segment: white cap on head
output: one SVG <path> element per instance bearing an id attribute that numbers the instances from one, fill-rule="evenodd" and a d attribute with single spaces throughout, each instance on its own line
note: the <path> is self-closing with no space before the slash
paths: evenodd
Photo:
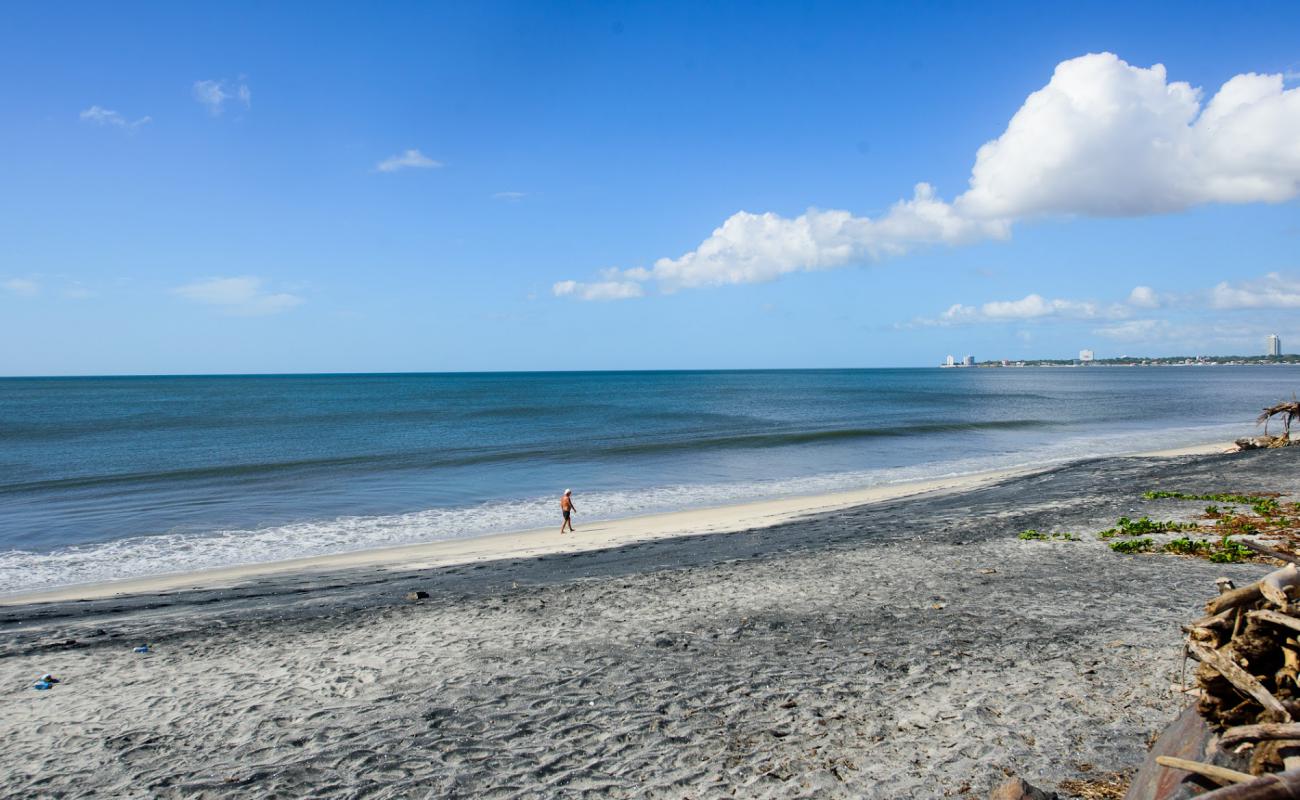
<path id="1" fill-rule="evenodd" d="M 564 493 L 566 495 L 568 495 L 572 493 L 571 489 L 566 489 Z"/>

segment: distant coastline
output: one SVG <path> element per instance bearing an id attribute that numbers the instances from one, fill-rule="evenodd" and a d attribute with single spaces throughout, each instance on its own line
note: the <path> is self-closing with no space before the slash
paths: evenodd
<path id="1" fill-rule="evenodd" d="M 1087 361 L 1076 359 L 1043 359 L 997 360 L 981 361 L 970 364 L 958 363 L 939 365 L 946 368 L 1009 368 L 1032 367 L 1094 367 L 1098 366 L 1143 367 L 1222 366 L 1271 366 L 1300 364 L 1300 354 L 1285 354 L 1277 356 L 1186 356 L 1152 357 L 1123 356 L 1111 358 L 1098 358 Z"/>

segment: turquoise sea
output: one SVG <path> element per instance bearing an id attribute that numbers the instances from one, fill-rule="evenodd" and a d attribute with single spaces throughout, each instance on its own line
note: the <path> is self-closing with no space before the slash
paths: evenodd
<path id="1" fill-rule="evenodd" d="M 1225 440 L 1255 433 L 1254 417 L 1262 406 L 1292 394 L 1300 384 L 1298 367 L 955 369 L 48 378 L 0 379 L 0 593 L 111 579 L 558 525 L 555 502 L 564 488 L 573 488 L 582 521 L 758 499 L 850 489 L 935 476 Z"/>

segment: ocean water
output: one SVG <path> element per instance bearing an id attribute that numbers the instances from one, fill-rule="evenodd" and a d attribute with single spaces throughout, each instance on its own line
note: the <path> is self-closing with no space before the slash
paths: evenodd
<path id="1" fill-rule="evenodd" d="M 1258 409 L 1298 389 L 1300 369 L 1291 367 L 965 369 L 72 378 L 0 380 L 0 593 L 557 525 L 558 494 L 573 487 L 580 522 L 756 499 L 840 490 L 1004 467 L 1056 463 L 1084 457 L 1220 441 L 1254 433 Z"/>

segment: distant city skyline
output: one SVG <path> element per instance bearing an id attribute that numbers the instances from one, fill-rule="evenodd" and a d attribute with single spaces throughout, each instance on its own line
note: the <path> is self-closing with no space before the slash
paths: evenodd
<path id="1" fill-rule="evenodd" d="M 1077 363 L 1087 364 L 1099 359 L 1104 360 L 1144 359 L 1156 357 L 1190 357 L 1188 353 L 1158 356 L 1152 354 L 1134 355 L 1127 353 L 1103 354 L 1100 358 L 1092 348 L 1083 348 L 1078 351 L 1077 358 L 1072 359 Z M 1263 351 L 1260 355 L 1267 357 L 1278 357 L 1283 355 L 1280 337 L 1276 334 L 1270 334 L 1266 337 Z M 971 366 L 974 362 L 973 356 L 966 355 L 959 362 L 954 355 L 948 354 L 941 366 L 948 367 Z M 1241 353 L 1197 353 L 1196 357 L 1218 359 L 1240 357 L 1251 357 L 1256 354 L 1243 352 Z M 1001 362 L 1004 366 L 1014 361 L 1023 361 L 1027 359 L 996 358 L 984 363 Z M 1047 355 L 1027 360 L 1071 360 L 1066 357 Z"/>
<path id="2" fill-rule="evenodd" d="M 0 375 L 930 366 L 951 348 L 1016 360 L 1078 352 L 1256 353 L 1269 334 L 1300 341 L 1300 165 L 1293 148 L 1300 135 L 1300 4 L 1101 4 L 1064 8 L 1010 2 L 992 25 L 986 7 L 963 4 L 541 4 L 489 2 L 458 6 L 394 3 L 366 9 L 237 3 L 217 9 L 186 4 L 142 7 L 7 5 L 0 57 L 11 79 L 0 128 Z"/>

